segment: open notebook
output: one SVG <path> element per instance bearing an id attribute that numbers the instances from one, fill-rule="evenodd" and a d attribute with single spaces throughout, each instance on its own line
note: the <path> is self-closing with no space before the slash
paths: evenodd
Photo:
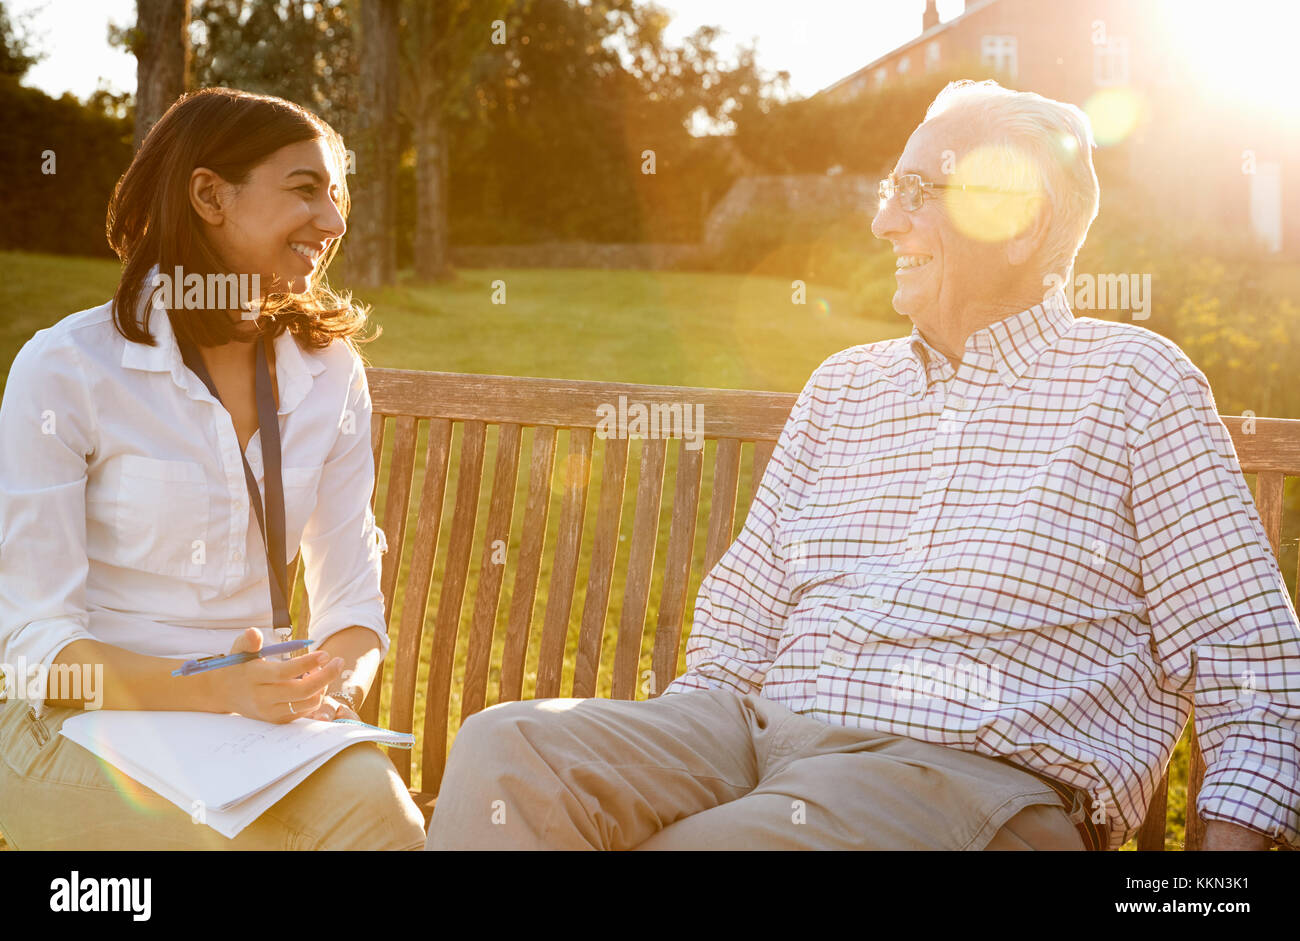
<path id="1" fill-rule="evenodd" d="M 100 710 L 84 712 L 65 721 L 60 733 L 85 748 L 228 838 L 238 833 L 334 755 L 354 743 L 368 741 L 396 747 L 411 747 L 414 736 L 346 720 L 332 722 L 304 719 L 278 725 L 236 715 L 190 712 Z"/>

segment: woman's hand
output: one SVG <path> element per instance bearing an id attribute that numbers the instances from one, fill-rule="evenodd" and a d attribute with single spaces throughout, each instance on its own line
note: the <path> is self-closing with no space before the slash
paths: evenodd
<path id="1" fill-rule="evenodd" d="M 333 721 L 337 719 L 347 719 L 360 720 L 359 715 L 344 702 L 326 694 L 321 705 L 314 713 L 306 717 L 326 721 Z"/>
<path id="2" fill-rule="evenodd" d="M 217 699 L 229 711 L 251 718 L 281 724 L 305 717 L 311 717 L 320 710 L 327 697 L 326 690 L 342 673 L 343 659 L 321 652 L 282 660 L 259 659 L 212 672 L 213 682 L 218 686 Z M 230 653 L 259 651 L 263 644 L 261 631 L 249 627 L 232 645 Z"/>

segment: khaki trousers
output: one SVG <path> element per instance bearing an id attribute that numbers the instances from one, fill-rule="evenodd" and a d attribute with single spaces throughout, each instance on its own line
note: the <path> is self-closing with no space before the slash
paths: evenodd
<path id="1" fill-rule="evenodd" d="M 430 827 L 429 849 L 948 849 L 1084 849 L 1083 842 L 1054 792 L 1030 774 L 987 757 L 893 735 L 831 725 L 795 713 L 760 696 L 713 690 L 670 694 L 654 700 L 555 699 L 502 703 L 470 717 L 456 736 Z"/>
<path id="2" fill-rule="evenodd" d="M 0 705 L 0 830 L 12 848 L 21 850 L 202 849 L 268 850 L 345 849 L 420 849 L 425 839 L 423 817 L 387 756 L 372 742 L 350 746 L 322 766 L 232 840 L 193 820 L 190 814 L 132 780 L 85 749 L 57 733 L 63 722 L 80 710 L 50 707 L 44 719 L 51 738 L 39 746 L 27 718 L 27 703 L 20 700 Z"/>

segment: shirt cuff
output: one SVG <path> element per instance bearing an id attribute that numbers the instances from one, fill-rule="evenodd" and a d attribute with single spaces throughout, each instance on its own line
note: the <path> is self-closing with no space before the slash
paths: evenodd
<path id="1" fill-rule="evenodd" d="M 1293 770 L 1285 770 L 1274 764 L 1247 760 L 1234 762 L 1233 767 L 1212 774 L 1208 769 L 1197 800 L 1197 812 L 1205 819 L 1223 821 L 1265 834 L 1292 847 L 1300 847 L 1300 784 Z"/>
<path id="2" fill-rule="evenodd" d="M 382 615 L 376 612 L 373 606 L 360 606 L 351 608 L 334 608 L 319 617 L 313 616 L 307 633 L 317 649 L 332 635 L 354 626 L 366 627 L 374 631 L 379 639 L 381 660 L 387 656 L 390 643 Z"/>
<path id="3" fill-rule="evenodd" d="M 6 681 L 6 693 L 9 700 L 24 699 L 41 716 L 45 715 L 46 703 L 44 696 L 28 697 L 28 680 L 30 671 L 39 665 L 47 677 L 54 660 L 64 647 L 79 639 L 95 640 L 78 619 L 65 617 L 55 617 L 30 622 L 7 638 L 2 647 L 6 677 L 12 676 L 19 689 L 10 689 Z"/>

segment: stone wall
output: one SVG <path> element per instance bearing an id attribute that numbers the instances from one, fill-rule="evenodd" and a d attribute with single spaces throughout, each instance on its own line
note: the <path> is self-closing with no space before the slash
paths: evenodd
<path id="1" fill-rule="evenodd" d="M 452 259 L 455 266 L 471 268 L 505 267 L 510 268 L 578 268 L 663 270 L 690 266 L 701 253 L 702 246 L 690 243 L 672 244 L 608 244 L 573 242 L 491 246 L 457 246 L 452 249 Z"/>
<path id="2" fill-rule="evenodd" d="M 750 176 L 739 179 L 713 209 L 705 223 L 705 240 L 708 245 L 717 245 L 723 240 L 729 227 L 748 211 L 759 208 L 803 212 L 838 210 L 874 213 L 876 201 L 875 191 L 878 180 L 859 175 L 843 174 L 803 174 Z"/>

